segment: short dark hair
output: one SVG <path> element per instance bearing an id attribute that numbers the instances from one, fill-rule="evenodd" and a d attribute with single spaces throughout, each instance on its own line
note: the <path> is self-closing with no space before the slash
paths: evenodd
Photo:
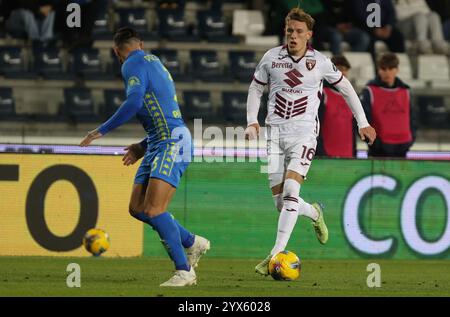
<path id="1" fill-rule="evenodd" d="M 131 43 L 129 42 L 133 40 L 137 41 L 141 41 L 141 37 L 140 36 L 133 28 L 127 27 L 123 27 L 119 29 L 115 32 L 114 38 L 114 42 L 115 46 L 120 47 L 121 47 L 125 44 Z"/>
<path id="2" fill-rule="evenodd" d="M 345 67 L 349 69 L 351 68 L 351 66 L 349 62 L 345 56 L 341 55 L 336 55 L 331 58 L 332 63 L 333 62 L 335 66 L 341 66 Z"/>
<path id="3" fill-rule="evenodd" d="M 399 60 L 396 54 L 394 53 L 383 53 L 379 58 L 377 63 L 377 67 L 382 69 L 386 69 L 398 68 L 399 66 Z"/>

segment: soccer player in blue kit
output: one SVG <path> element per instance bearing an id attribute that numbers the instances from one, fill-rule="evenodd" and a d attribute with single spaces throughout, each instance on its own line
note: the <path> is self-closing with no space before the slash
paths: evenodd
<path id="1" fill-rule="evenodd" d="M 121 70 L 126 88 L 126 99 L 113 116 L 95 130 L 89 132 L 79 145 L 87 146 L 94 140 L 125 123 L 135 115 L 149 135 L 139 143 L 128 146 L 122 162 L 127 166 L 133 164 L 143 156 L 143 159 L 135 177 L 129 208 L 130 214 L 137 219 L 150 225 L 159 235 L 176 269 L 174 276 L 159 286 L 186 286 L 196 284 L 196 275 L 194 270 L 200 258 L 210 247 L 210 243 L 207 239 L 191 233 L 177 222 L 167 209 L 182 176 L 193 156 L 193 144 L 191 135 L 184 122 L 177 101 L 175 87 L 170 74 L 155 55 L 147 54 L 143 51 L 143 44 L 137 32 L 130 28 L 125 27 L 118 30 L 114 37 L 114 51 L 122 66 Z"/>

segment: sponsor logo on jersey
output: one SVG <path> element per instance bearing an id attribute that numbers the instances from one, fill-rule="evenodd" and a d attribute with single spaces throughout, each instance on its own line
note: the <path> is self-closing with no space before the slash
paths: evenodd
<path id="1" fill-rule="evenodd" d="M 294 69 L 284 74 L 289 78 L 284 80 L 284 82 L 288 84 L 291 88 L 293 88 L 303 83 L 302 82 L 300 79 L 300 78 L 304 76 L 296 69 Z"/>
<path id="2" fill-rule="evenodd" d="M 306 59 L 306 66 L 309 71 L 310 71 L 314 68 L 316 64 L 316 60 L 312 59 Z"/>
<path id="3" fill-rule="evenodd" d="M 276 63 L 278 62 L 272 62 L 272 68 L 281 68 L 292 69 L 293 67 L 292 63 L 288 62 L 282 62 Z"/>

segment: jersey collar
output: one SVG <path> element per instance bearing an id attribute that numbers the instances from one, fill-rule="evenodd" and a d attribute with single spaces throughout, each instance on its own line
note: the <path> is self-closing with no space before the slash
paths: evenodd
<path id="1" fill-rule="evenodd" d="M 299 63 L 304 57 L 314 57 L 315 53 L 314 48 L 309 44 L 308 43 L 307 49 L 304 55 L 301 57 L 297 59 L 290 55 L 287 48 L 287 45 L 283 45 L 280 50 L 279 54 L 279 58 L 280 60 L 285 58 L 288 57 L 295 63 Z"/>

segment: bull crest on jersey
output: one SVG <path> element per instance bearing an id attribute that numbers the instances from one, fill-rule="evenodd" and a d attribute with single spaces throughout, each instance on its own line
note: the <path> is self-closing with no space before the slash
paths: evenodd
<path id="1" fill-rule="evenodd" d="M 306 59 L 306 66 L 309 71 L 310 71 L 314 68 L 316 64 L 316 60 L 312 59 Z"/>
<path id="2" fill-rule="evenodd" d="M 291 88 L 293 88 L 301 84 L 302 84 L 302 82 L 299 78 L 303 77 L 303 75 L 296 69 L 292 69 L 292 70 L 284 74 L 289 78 L 284 80 L 284 82 L 288 84 Z"/>

